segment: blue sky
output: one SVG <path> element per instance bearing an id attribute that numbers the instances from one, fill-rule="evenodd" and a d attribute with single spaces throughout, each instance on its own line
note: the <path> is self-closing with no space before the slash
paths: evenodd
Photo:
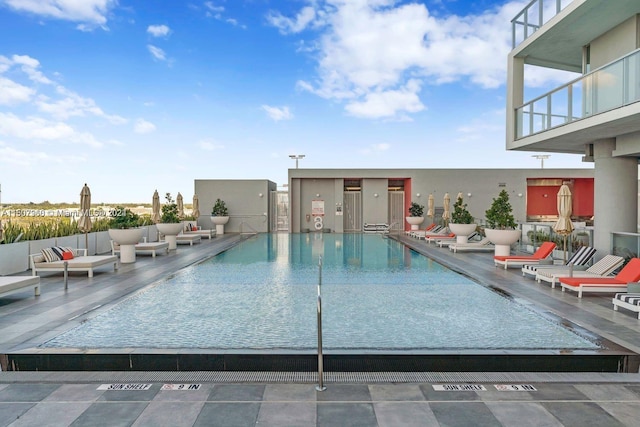
<path id="1" fill-rule="evenodd" d="M 75 202 L 85 181 L 91 188 L 94 202 L 150 202 L 153 190 L 192 197 L 194 179 L 269 179 L 281 185 L 287 182 L 287 169 L 296 166 L 289 154 L 304 154 L 300 168 L 535 168 L 541 163 L 529 153 L 506 152 L 504 135 L 506 59 L 510 46 L 510 21 L 528 1 L 478 0 L 434 0 L 412 1 L 376 0 L 196 0 L 178 1 L 120 0 L 0 0 L 0 180 L 3 204 L 32 201 Z M 540 70 L 528 83 L 528 93 L 543 93 L 570 80 L 569 76 Z M 547 168 L 590 168 L 578 156 L 554 154 L 544 163 Z"/>

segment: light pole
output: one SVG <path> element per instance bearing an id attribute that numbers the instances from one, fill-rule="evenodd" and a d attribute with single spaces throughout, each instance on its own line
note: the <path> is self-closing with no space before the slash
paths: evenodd
<path id="1" fill-rule="evenodd" d="M 532 155 L 532 157 L 539 159 L 541 162 L 541 169 L 545 168 L 544 167 L 544 160 L 549 158 L 551 156 L 549 155 Z"/>
<path id="2" fill-rule="evenodd" d="M 299 160 L 304 158 L 306 156 L 302 154 L 297 154 L 295 155 L 289 155 L 290 158 L 295 160 L 296 162 L 296 169 L 298 169 L 298 162 Z"/>

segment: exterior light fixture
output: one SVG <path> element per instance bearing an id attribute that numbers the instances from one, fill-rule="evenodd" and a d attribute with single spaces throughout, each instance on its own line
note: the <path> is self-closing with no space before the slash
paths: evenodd
<path id="1" fill-rule="evenodd" d="M 298 161 L 301 159 L 305 158 L 305 155 L 303 154 L 296 154 L 292 155 L 289 155 L 290 158 L 295 160 L 296 164 L 296 169 L 298 169 Z"/>

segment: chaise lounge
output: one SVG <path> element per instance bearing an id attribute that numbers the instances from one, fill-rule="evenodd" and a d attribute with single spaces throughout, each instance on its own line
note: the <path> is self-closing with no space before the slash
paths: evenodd
<path id="1" fill-rule="evenodd" d="M 457 242 L 449 244 L 449 249 L 456 253 L 459 251 L 494 251 L 495 247 L 487 237 L 485 237 L 480 240 L 476 242 L 458 243 Z"/>
<path id="2" fill-rule="evenodd" d="M 197 235 L 201 237 L 201 239 L 205 238 L 208 239 L 212 239 L 215 235 L 216 229 L 203 229 L 195 224 L 187 223 L 185 227 L 181 234 L 188 235 Z"/>
<path id="3" fill-rule="evenodd" d="M 538 283 L 543 281 L 551 283 L 551 288 L 555 288 L 556 283 L 560 277 L 604 277 L 609 275 L 622 265 L 624 262 L 624 258 L 616 255 L 607 255 L 585 270 L 579 271 L 572 271 L 570 268 L 566 269 L 561 266 L 557 268 L 539 269 L 536 274 L 536 279 Z"/>
<path id="4" fill-rule="evenodd" d="M 522 267 L 522 272 L 523 276 L 530 275 L 535 278 L 538 270 L 547 269 L 553 269 L 559 272 L 564 271 L 568 272 L 571 270 L 587 270 L 587 265 L 592 259 L 596 252 L 596 249 L 588 246 L 581 246 L 578 250 L 574 252 L 564 265 L 557 265 L 551 264 L 547 265 L 537 264 L 527 264 Z"/>
<path id="5" fill-rule="evenodd" d="M 631 311 L 638 313 L 638 319 L 640 319 L 640 294 L 636 293 L 616 293 L 612 301 L 614 306 L 614 311 L 618 311 L 618 307 L 622 307 Z"/>
<path id="6" fill-rule="evenodd" d="M 0 296 L 7 295 L 23 291 L 23 289 L 33 287 L 35 296 L 40 296 L 40 277 L 36 276 L 0 276 Z"/>
<path id="7" fill-rule="evenodd" d="M 135 245 L 135 250 L 136 254 L 151 254 L 154 259 L 158 253 L 165 253 L 165 254 L 169 252 L 169 242 L 140 242 Z M 111 241 L 112 255 L 118 255 L 120 252 L 120 245 L 112 240 Z"/>
<path id="8" fill-rule="evenodd" d="M 44 255 L 49 251 L 56 248 L 46 248 L 40 253 L 30 254 L 30 264 L 33 276 L 36 276 L 38 272 L 63 272 L 65 269 L 65 263 L 67 263 L 67 272 L 78 271 L 87 272 L 89 277 L 93 277 L 95 268 L 106 265 L 113 264 L 114 271 L 118 271 L 118 258 L 114 255 L 103 255 L 87 256 L 87 249 L 57 248 L 58 249 L 66 249 L 61 252 L 72 252 L 71 259 L 52 258 L 50 254 Z"/>
<path id="9" fill-rule="evenodd" d="M 547 241 L 542 243 L 535 253 L 529 256 L 506 255 L 506 256 L 499 255 L 494 256 L 494 262 L 495 266 L 504 265 L 504 269 L 506 269 L 511 265 L 516 265 L 521 266 L 527 264 L 538 264 L 543 260 L 549 257 L 557 245 L 555 243 Z"/>
<path id="10" fill-rule="evenodd" d="M 627 288 L 627 284 L 631 282 L 637 282 L 640 278 L 640 258 L 632 258 L 615 277 L 561 277 L 559 280 L 562 287 L 562 291 L 569 290 L 577 292 L 579 299 L 584 292 L 615 292 Z"/>

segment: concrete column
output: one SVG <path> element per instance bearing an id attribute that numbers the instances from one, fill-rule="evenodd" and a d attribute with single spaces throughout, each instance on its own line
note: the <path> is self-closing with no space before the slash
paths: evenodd
<path id="1" fill-rule="evenodd" d="M 599 252 L 599 257 L 612 252 L 610 232 L 637 232 L 637 226 L 638 174 L 638 164 L 636 158 L 618 157 L 612 157 L 612 153 L 615 149 L 616 145 L 615 139 L 607 139 L 594 142 L 595 181 L 594 186 L 594 246 Z"/>
<path id="2" fill-rule="evenodd" d="M 516 119 L 515 108 L 520 107 L 524 102 L 524 58 L 520 57 L 514 57 L 511 53 L 508 58 L 507 91 L 506 126 L 506 145 L 508 150 L 515 140 L 516 130 Z"/>

